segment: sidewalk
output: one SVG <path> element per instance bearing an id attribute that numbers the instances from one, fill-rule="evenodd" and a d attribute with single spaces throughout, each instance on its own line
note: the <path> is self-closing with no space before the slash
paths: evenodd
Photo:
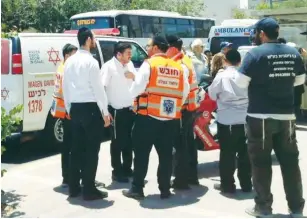
<path id="1" fill-rule="evenodd" d="M 9 170 L 2 179 L 2 189 L 7 192 L 5 197 L 9 205 L 16 204 L 16 209 L 8 213 L 7 217 L 67 217 L 71 218 L 90 217 L 168 217 L 166 218 L 178 217 L 248 217 L 244 212 L 245 208 L 253 205 L 253 194 L 244 194 L 239 191 L 236 197 L 225 197 L 213 188 L 214 183 L 218 182 L 218 151 L 206 152 L 199 152 L 199 173 L 201 186 L 185 192 L 176 192 L 174 196 L 168 200 L 160 200 L 156 177 L 157 163 L 157 156 L 155 150 L 152 151 L 147 178 L 147 183 L 144 191 L 147 196 L 144 201 L 140 202 L 126 198 L 122 194 L 122 190 L 130 187 L 130 184 L 111 183 L 111 171 L 109 151 L 109 142 L 105 142 L 101 146 L 100 158 L 97 176 L 97 180 L 103 182 L 107 185 L 106 189 L 109 193 L 109 199 L 90 202 L 83 201 L 81 198 L 71 199 L 67 199 L 67 190 L 59 187 L 61 182 L 60 161 L 60 155 L 57 155 L 21 165 L 13 168 Z M 274 212 L 279 213 L 278 217 L 285 217 L 287 213 L 287 206 L 284 194 L 280 170 L 275 158 L 274 158 L 272 191 L 274 195 Z M 298 137 L 301 154 L 300 164 L 303 177 L 303 183 L 306 189 L 307 169 L 307 159 L 304 154 L 307 154 L 307 138 L 306 131 L 298 131 Z"/>

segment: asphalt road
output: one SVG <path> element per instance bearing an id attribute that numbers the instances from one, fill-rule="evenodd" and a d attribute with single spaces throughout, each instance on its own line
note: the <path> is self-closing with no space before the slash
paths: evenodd
<path id="1" fill-rule="evenodd" d="M 130 183 L 119 184 L 111 181 L 111 170 L 109 148 L 109 142 L 102 142 L 97 175 L 97 180 L 106 183 L 109 197 L 105 200 L 86 202 L 79 198 L 71 200 L 67 198 L 67 191 L 59 186 L 61 182 L 60 155 L 49 152 L 44 152 L 42 143 L 29 142 L 28 148 L 24 145 L 18 156 L 8 158 L 2 168 L 6 165 L 9 169 L 2 179 L 1 188 L 7 192 L 4 197 L 5 203 L 16 206 L 14 210 L 8 212 L 7 217 L 63 217 L 67 218 L 94 217 L 155 217 L 159 218 L 186 217 L 230 217 L 239 218 L 248 216 L 244 213 L 245 208 L 253 206 L 253 200 L 254 194 L 243 194 L 238 188 L 236 196 L 224 196 L 214 189 L 214 183 L 219 182 L 218 163 L 219 151 L 199 152 L 199 177 L 201 186 L 195 187 L 188 191 L 171 191 L 175 194 L 169 200 L 160 200 L 156 176 L 158 161 L 156 151 L 152 150 L 144 193 L 146 197 L 144 201 L 138 202 L 127 198 L 122 195 L 122 190 L 130 187 Z M 273 154 L 273 168 L 272 191 L 274 195 L 273 209 L 276 217 L 288 217 L 287 208 L 279 165 Z M 297 133 L 298 144 L 300 151 L 300 164 L 302 175 L 305 199 L 307 195 L 307 126 L 298 126 Z"/>

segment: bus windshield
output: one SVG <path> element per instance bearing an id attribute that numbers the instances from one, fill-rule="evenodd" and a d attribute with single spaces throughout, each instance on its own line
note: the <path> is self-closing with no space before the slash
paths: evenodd
<path id="1" fill-rule="evenodd" d="M 213 54 L 215 54 L 221 51 L 221 50 L 220 46 L 221 42 L 226 41 L 232 43 L 233 43 L 233 47 L 234 49 L 238 49 L 238 47 L 243 46 L 248 46 L 252 43 L 249 36 L 244 36 L 246 37 L 213 37 L 211 40 L 211 44 L 210 49 Z"/>
<path id="2" fill-rule="evenodd" d="M 71 20 L 71 29 L 73 30 L 77 30 L 81 28 L 82 27 L 86 27 L 90 29 L 97 29 L 112 28 L 114 27 L 114 23 L 113 18 L 109 17 L 97 17 L 93 18 L 89 17 L 90 18 L 75 19 Z"/>

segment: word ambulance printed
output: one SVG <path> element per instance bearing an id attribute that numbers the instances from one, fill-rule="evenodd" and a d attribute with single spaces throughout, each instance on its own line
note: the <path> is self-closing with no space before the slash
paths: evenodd
<path id="1" fill-rule="evenodd" d="M 250 33 L 254 30 L 250 28 L 217 28 L 216 30 L 215 28 L 215 33 Z"/>
<path id="2" fill-rule="evenodd" d="M 167 67 L 158 67 L 158 74 L 159 76 L 157 78 L 157 85 L 164 87 L 174 88 L 178 88 L 179 86 L 179 81 L 180 73 L 178 70 L 178 69 Z"/>

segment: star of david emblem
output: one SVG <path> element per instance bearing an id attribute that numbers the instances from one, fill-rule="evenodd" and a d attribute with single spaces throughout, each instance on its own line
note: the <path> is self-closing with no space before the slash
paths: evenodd
<path id="1" fill-rule="evenodd" d="M 9 97 L 9 90 L 8 90 L 5 88 L 1 90 L 1 97 L 4 101 L 5 100 Z"/>
<path id="2" fill-rule="evenodd" d="M 48 51 L 47 52 L 49 56 L 49 60 L 47 61 L 52 62 L 53 62 L 54 65 L 56 65 L 58 61 L 59 63 L 61 60 L 59 56 L 59 51 L 54 50 L 54 48 L 52 48 Z"/>

